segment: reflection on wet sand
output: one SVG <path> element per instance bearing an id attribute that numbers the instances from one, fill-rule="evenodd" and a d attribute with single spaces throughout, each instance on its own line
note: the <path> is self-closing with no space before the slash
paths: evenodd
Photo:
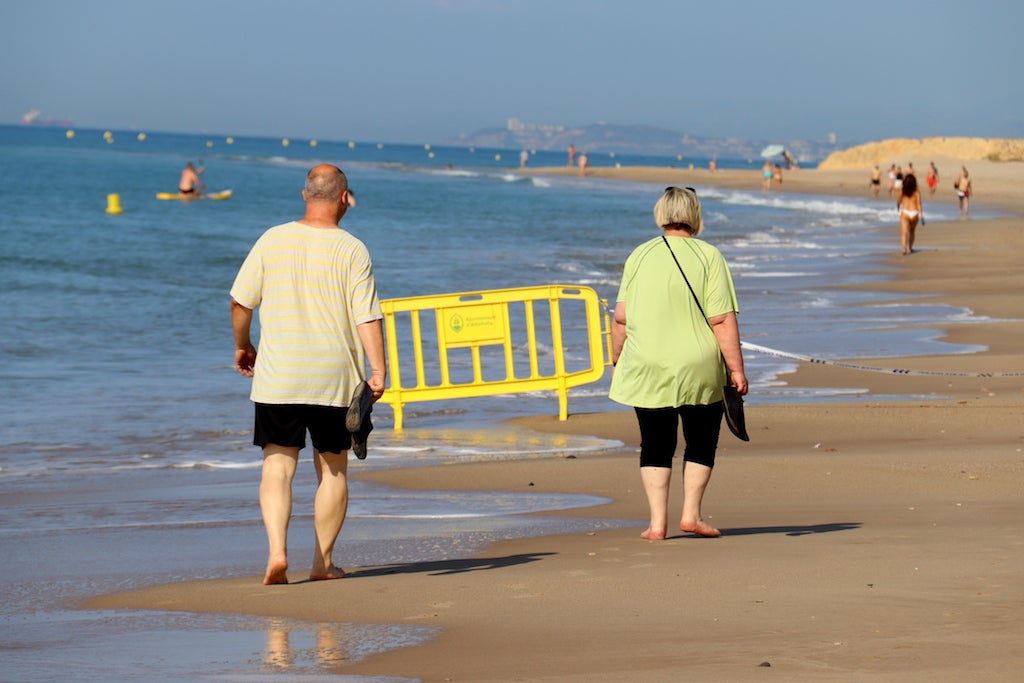
<path id="1" fill-rule="evenodd" d="M 440 632 L 436 628 L 340 623 L 311 623 L 273 617 L 266 621 L 266 643 L 263 658 L 264 668 L 282 672 L 287 671 L 295 674 L 313 671 L 324 673 L 335 671 L 342 665 L 356 661 L 367 655 L 396 648 L 423 644 Z"/>

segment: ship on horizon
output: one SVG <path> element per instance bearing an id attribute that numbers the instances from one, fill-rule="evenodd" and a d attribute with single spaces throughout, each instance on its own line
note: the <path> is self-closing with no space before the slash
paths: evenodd
<path id="1" fill-rule="evenodd" d="M 20 118 L 23 125 L 36 126 L 72 126 L 73 122 L 69 120 L 50 118 L 41 118 L 41 112 L 35 109 L 31 109 Z"/>

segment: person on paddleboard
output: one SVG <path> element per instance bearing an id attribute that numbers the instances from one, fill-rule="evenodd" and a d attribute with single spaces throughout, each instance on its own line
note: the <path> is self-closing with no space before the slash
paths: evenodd
<path id="1" fill-rule="evenodd" d="M 180 193 L 186 195 L 191 195 L 198 194 L 198 191 L 205 193 L 206 189 L 199 176 L 204 169 L 201 166 L 197 171 L 192 162 L 188 162 L 187 166 L 182 172 L 178 188 Z"/>

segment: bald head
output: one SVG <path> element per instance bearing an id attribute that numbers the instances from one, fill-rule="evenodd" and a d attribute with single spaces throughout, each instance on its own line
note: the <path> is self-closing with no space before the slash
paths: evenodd
<path id="1" fill-rule="evenodd" d="M 311 169 L 307 175 L 305 186 L 305 197 L 307 201 L 320 201 L 335 202 L 339 201 L 348 188 L 346 175 L 337 167 L 329 164 L 321 164 Z"/>

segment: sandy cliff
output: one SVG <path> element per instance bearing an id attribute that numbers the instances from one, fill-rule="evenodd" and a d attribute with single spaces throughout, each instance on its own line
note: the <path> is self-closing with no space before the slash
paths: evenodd
<path id="1" fill-rule="evenodd" d="M 886 165 L 891 163 L 904 164 L 909 159 L 924 159 L 939 158 L 966 161 L 988 160 L 993 161 L 1024 161 L 1024 139 L 975 138 L 953 137 L 934 137 L 936 138 L 913 139 L 900 138 L 868 143 L 830 154 L 818 167 L 824 169 L 866 168 L 875 164 Z"/>

